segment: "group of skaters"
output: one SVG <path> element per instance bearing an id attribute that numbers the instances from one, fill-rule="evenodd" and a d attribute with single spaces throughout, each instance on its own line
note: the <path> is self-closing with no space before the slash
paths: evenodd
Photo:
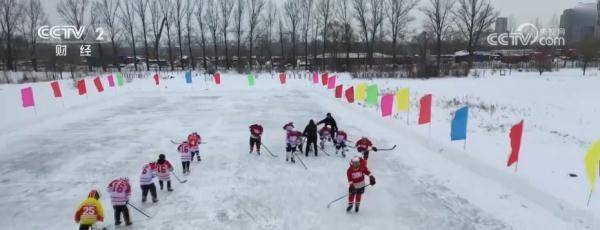
<path id="1" fill-rule="evenodd" d="M 313 152 L 314 156 L 318 156 L 319 149 L 324 152 L 326 143 L 332 143 L 335 148 L 335 155 L 341 154 L 345 159 L 348 148 L 355 148 L 359 154 L 351 158 L 349 166 L 346 173 L 349 185 L 348 202 L 347 212 L 349 212 L 354 208 L 355 213 L 359 211 L 361 197 L 364 192 L 366 187 L 375 185 L 375 178 L 367 167 L 367 163 L 370 151 L 379 151 L 366 136 L 361 138 L 352 146 L 347 145 L 349 136 L 344 130 L 339 130 L 336 121 L 330 113 L 327 113 L 325 118 L 317 123 L 311 119 L 302 132 L 296 129 L 292 121 L 282 126 L 286 134 L 286 162 L 295 163 L 296 152 L 302 153 L 308 158 L 309 152 Z M 259 124 L 254 124 L 250 126 L 250 154 L 254 153 L 254 147 L 258 155 L 260 155 L 261 139 L 263 132 L 263 127 Z M 366 177 L 369 178 L 369 184 L 366 183 Z"/>
<path id="2" fill-rule="evenodd" d="M 155 184 L 155 178 L 158 178 L 158 183 L 161 191 L 166 187 L 167 192 L 174 192 L 171 181 L 171 174 L 177 177 L 174 173 L 174 168 L 170 161 L 166 159 L 165 154 L 159 154 L 158 159 L 145 164 L 142 168 L 139 179 L 139 182 L 142 193 L 142 203 L 147 203 L 148 194 L 150 194 L 152 203 L 156 203 L 159 201 L 157 191 Z M 129 203 L 132 190 L 129 178 L 125 177 L 120 177 L 110 182 L 107 187 L 106 190 L 110 196 L 111 204 L 114 210 L 114 223 L 116 227 L 122 225 L 121 216 L 122 216 L 126 226 L 132 225 L 128 205 L 139 211 L 136 207 Z M 93 189 L 88 193 L 88 197 L 81 202 L 76 209 L 74 219 L 79 225 L 79 230 L 86 230 L 94 228 L 97 222 L 104 222 L 104 210 L 100 198 L 100 190 Z M 181 156 L 182 170 L 184 175 L 189 175 L 190 171 L 190 163 L 195 159 L 201 163 L 201 158 L 199 154 L 199 145 L 203 143 L 199 134 L 195 132 L 189 134 L 187 139 L 178 144 L 177 150 Z"/>

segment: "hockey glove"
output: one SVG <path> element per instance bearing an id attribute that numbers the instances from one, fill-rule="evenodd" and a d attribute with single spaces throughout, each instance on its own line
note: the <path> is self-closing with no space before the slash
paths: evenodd
<path id="1" fill-rule="evenodd" d="M 372 147 L 372 150 L 376 152 L 379 150 L 375 147 Z"/>
<path id="2" fill-rule="evenodd" d="M 376 183 L 375 177 L 374 176 L 370 176 L 369 179 L 371 187 L 372 185 L 373 187 Z"/>

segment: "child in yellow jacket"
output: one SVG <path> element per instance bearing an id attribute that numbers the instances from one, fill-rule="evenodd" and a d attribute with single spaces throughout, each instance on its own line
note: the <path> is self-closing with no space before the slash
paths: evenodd
<path id="1" fill-rule="evenodd" d="M 97 221 L 103 222 L 104 216 L 102 204 L 99 202 L 100 194 L 95 190 L 91 190 L 86 199 L 80 203 L 76 210 L 75 217 L 75 222 L 80 223 L 80 230 L 89 230 L 92 226 L 96 224 Z"/>

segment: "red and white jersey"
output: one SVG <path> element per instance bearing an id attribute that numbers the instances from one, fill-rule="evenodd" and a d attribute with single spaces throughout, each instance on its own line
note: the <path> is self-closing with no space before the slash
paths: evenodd
<path id="1" fill-rule="evenodd" d="M 369 139 L 365 138 L 360 138 L 356 143 L 355 147 L 356 147 L 358 152 L 364 152 L 369 150 L 373 145 Z"/>
<path id="2" fill-rule="evenodd" d="M 291 122 L 283 126 L 283 129 L 287 131 L 292 131 L 294 127 L 293 123 Z"/>
<path id="3" fill-rule="evenodd" d="M 325 126 L 323 127 L 319 130 L 319 134 L 322 136 L 330 136 L 331 130 L 329 127 Z"/>
<path id="4" fill-rule="evenodd" d="M 343 143 L 347 141 L 347 134 L 343 131 L 338 131 L 336 137 L 336 139 L 335 137 L 337 143 Z"/>
<path id="5" fill-rule="evenodd" d="M 286 137 L 286 143 L 292 145 L 292 146 L 296 146 L 300 144 L 298 143 L 302 143 L 301 142 L 302 133 L 298 131 L 288 131 Z"/>
<path id="6" fill-rule="evenodd" d="M 177 149 L 181 156 L 181 160 L 182 162 L 186 162 L 191 161 L 192 156 L 191 155 L 191 148 L 189 143 L 185 141 L 179 145 Z"/>
<path id="7" fill-rule="evenodd" d="M 369 170 L 366 166 L 367 165 L 362 163 L 365 161 L 361 159 L 360 165 L 357 169 L 351 165 L 349 167 L 347 170 L 347 175 L 348 183 L 356 188 L 361 188 L 365 186 L 366 184 L 365 180 L 365 176 L 371 176 L 371 172 Z"/>
<path id="8" fill-rule="evenodd" d="M 108 185 L 107 190 L 110 194 L 111 202 L 113 206 L 118 205 L 126 205 L 127 201 L 128 201 L 131 194 L 131 187 L 128 181 L 124 179 L 115 179 Z"/>
<path id="9" fill-rule="evenodd" d="M 152 162 L 153 163 L 146 164 L 143 168 L 140 177 L 140 185 L 146 185 L 153 184 L 153 177 L 154 179 L 157 175 L 157 168 L 156 163 Z"/>
<path id="10" fill-rule="evenodd" d="M 199 149 L 199 145 L 202 139 L 201 140 L 201 136 L 196 133 L 191 133 L 193 134 L 189 134 L 188 137 L 187 141 L 189 145 L 190 149 L 190 151 L 198 151 Z"/>
<path id="11" fill-rule="evenodd" d="M 174 170 L 171 164 L 168 160 L 166 160 L 161 164 L 157 163 L 157 173 L 160 181 L 166 181 L 170 180 L 170 172 Z"/>
<path id="12" fill-rule="evenodd" d="M 256 139 L 260 139 L 261 136 L 263 132 L 263 128 L 262 126 L 257 124 L 254 124 L 249 127 L 250 131 L 251 137 Z"/>

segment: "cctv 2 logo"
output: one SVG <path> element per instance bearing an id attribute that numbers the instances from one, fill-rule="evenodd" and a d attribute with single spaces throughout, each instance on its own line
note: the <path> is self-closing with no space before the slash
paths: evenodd
<path id="1" fill-rule="evenodd" d="M 45 25 L 38 28 L 37 33 L 39 38 L 43 40 L 48 40 L 67 41 L 72 39 L 81 41 L 84 37 L 86 31 L 86 27 L 82 26 L 78 29 L 74 26 L 49 26 Z M 95 38 L 94 42 L 99 42 L 97 43 L 108 41 L 105 37 L 106 35 L 103 28 L 96 28 L 95 33 Z"/>

